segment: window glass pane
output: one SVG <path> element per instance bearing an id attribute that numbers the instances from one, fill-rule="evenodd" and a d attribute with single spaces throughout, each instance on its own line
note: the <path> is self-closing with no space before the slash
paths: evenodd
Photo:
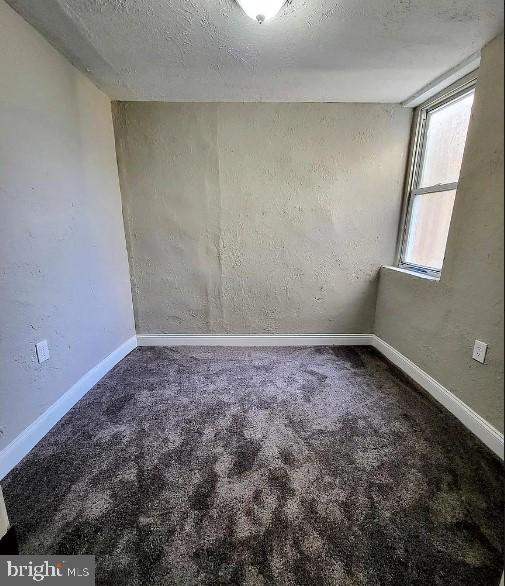
<path id="1" fill-rule="evenodd" d="M 412 209 L 407 242 L 404 259 L 408 263 L 441 270 L 443 262 L 456 191 L 452 190 L 414 196 L 412 203 Z"/>
<path id="2" fill-rule="evenodd" d="M 459 178 L 465 143 L 474 95 L 474 90 L 468 93 L 442 107 L 430 112 L 427 117 L 426 141 L 422 169 L 420 187 L 457 182 Z"/>

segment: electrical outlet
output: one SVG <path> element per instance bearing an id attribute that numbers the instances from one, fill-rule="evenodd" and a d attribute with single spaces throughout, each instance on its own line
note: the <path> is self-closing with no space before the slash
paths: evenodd
<path id="1" fill-rule="evenodd" d="M 35 344 L 36 348 L 36 351 L 39 364 L 49 359 L 50 355 L 47 340 L 43 340 Z"/>
<path id="2" fill-rule="evenodd" d="M 481 341 L 475 340 L 472 357 L 475 360 L 483 364 L 485 363 L 485 361 L 488 345 Z"/>

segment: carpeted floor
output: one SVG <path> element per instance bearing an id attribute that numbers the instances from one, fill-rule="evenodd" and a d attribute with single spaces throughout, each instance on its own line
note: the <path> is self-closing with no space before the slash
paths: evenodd
<path id="1" fill-rule="evenodd" d="M 98 568 L 97 584 L 164 585 L 297 585 L 492 586 L 499 583 L 503 556 L 503 465 L 448 414 L 370 348 L 141 348 L 130 354 L 80 402 L 3 482 L 8 511 L 21 539 L 22 553 L 96 554 Z"/>

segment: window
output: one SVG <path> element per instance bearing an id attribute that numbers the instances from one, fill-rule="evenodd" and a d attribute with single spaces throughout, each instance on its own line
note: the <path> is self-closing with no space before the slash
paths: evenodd
<path id="1" fill-rule="evenodd" d="M 399 263 L 400 267 L 439 277 L 442 268 L 451 218 L 459 177 L 474 95 L 475 79 L 449 93 L 434 99 L 419 108 L 416 113 L 416 134 L 412 156 L 406 212 L 402 234 Z"/>

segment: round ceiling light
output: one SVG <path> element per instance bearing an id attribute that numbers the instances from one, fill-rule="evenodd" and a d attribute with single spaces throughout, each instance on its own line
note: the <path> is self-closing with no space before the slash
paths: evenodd
<path id="1" fill-rule="evenodd" d="M 279 11 L 281 7 L 285 4 L 286 0 L 237 0 L 238 3 L 247 15 L 261 24 L 266 20 L 273 18 Z"/>

